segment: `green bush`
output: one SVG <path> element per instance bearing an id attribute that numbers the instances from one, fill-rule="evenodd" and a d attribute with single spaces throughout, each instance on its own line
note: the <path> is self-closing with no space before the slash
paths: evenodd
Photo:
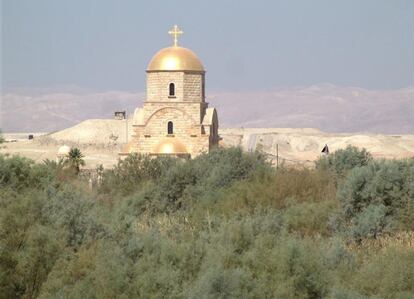
<path id="1" fill-rule="evenodd" d="M 150 199 L 152 207 L 157 208 L 156 212 L 165 212 L 170 213 L 182 209 L 190 209 L 195 203 L 195 201 L 210 201 L 214 202 L 218 199 L 217 195 L 220 190 L 230 187 L 233 183 L 247 179 L 252 177 L 258 173 L 264 173 L 273 171 L 270 166 L 260 154 L 256 153 L 249 154 L 244 152 L 239 148 L 232 148 L 230 149 L 217 149 L 208 154 L 204 154 L 192 160 L 184 161 L 178 161 L 173 164 L 168 164 L 164 171 L 159 172 L 159 176 L 153 176 L 152 181 L 156 184 L 156 188 L 150 188 L 152 193 L 148 195 L 148 189 L 141 188 L 138 192 L 136 196 L 131 197 L 132 200 L 136 199 L 143 204 L 148 204 L 148 201 L 142 199 L 142 194 L 146 194 L 144 198 Z M 159 163 L 156 158 L 153 163 Z"/>
<path id="2" fill-rule="evenodd" d="M 340 149 L 326 156 L 321 157 L 316 163 L 316 168 L 325 168 L 331 170 L 334 175 L 338 178 L 343 178 L 352 169 L 356 167 L 366 166 L 373 160 L 371 154 L 364 148 L 362 149 L 349 145 L 344 149 Z"/>
<path id="3" fill-rule="evenodd" d="M 298 204 L 293 201 L 289 204 L 284 213 L 284 218 L 286 227 L 289 231 L 298 233 L 301 235 L 310 235 L 317 234 L 330 235 L 329 222 L 331 214 L 336 208 L 336 201 L 310 202 L 306 202 Z"/>
<path id="4" fill-rule="evenodd" d="M 336 187 L 328 171 L 323 170 L 293 169 L 280 169 L 277 171 L 253 172 L 249 179 L 234 182 L 231 186 L 223 190 L 223 192 L 215 192 L 215 198 L 214 205 L 209 203 L 208 208 L 216 213 L 224 214 L 230 216 L 235 213 L 247 214 L 251 214 L 261 209 L 284 209 L 292 203 L 316 206 L 320 203 L 321 207 L 329 207 L 336 208 Z M 205 207 L 201 204 L 198 205 L 204 211 Z M 299 213 L 303 211 L 298 209 Z"/>
<path id="5" fill-rule="evenodd" d="M 96 210 L 96 203 L 86 196 L 79 190 L 74 189 L 73 186 L 64 185 L 60 189 L 48 190 L 48 195 L 42 207 L 42 213 L 49 223 L 65 232 L 65 237 L 67 241 L 67 246 L 73 247 L 77 247 L 88 240 L 93 240 L 107 236 L 109 232 L 106 225 L 98 222 L 99 217 L 103 215 L 99 215 Z"/>
<path id="6" fill-rule="evenodd" d="M 362 299 L 379 298 L 377 297 L 365 296 L 353 290 L 346 289 L 340 288 L 342 289 L 333 289 L 329 296 L 326 298 L 331 299 Z"/>
<path id="7" fill-rule="evenodd" d="M 245 153 L 238 148 L 219 149 L 191 160 L 157 159 L 134 155 L 128 157 L 111 170 L 97 169 L 101 178 L 99 187 L 90 190 L 84 176 L 77 176 L 63 165 L 50 161 L 40 164 L 16 157 L 0 157 L 0 298 L 336 298 L 412 298 L 414 294 L 412 237 L 414 202 L 414 160 L 390 161 L 374 161 L 343 171 L 344 178 L 339 181 L 330 168 L 305 169 L 271 168 L 260 153 Z M 360 243 L 349 242 L 349 236 Z M 409 240 L 402 243 L 401 236 Z"/>
<path id="8" fill-rule="evenodd" d="M 248 273 L 242 269 L 227 269 L 210 267 L 205 273 L 204 271 L 192 290 L 187 294 L 188 298 L 212 298 L 210 299 L 219 298 L 253 298 L 252 290 L 254 283 L 253 277 Z"/>
<path id="9" fill-rule="evenodd" d="M 383 233 L 389 232 L 391 228 L 392 219 L 388 219 L 386 212 L 387 212 L 387 208 L 381 204 L 379 205 L 370 205 L 366 208 L 354 218 L 353 224 L 349 232 L 352 237 L 359 242 L 366 238 L 376 238 Z"/>
<path id="10" fill-rule="evenodd" d="M 391 248 L 384 251 L 366 258 L 366 260 L 357 271 L 352 281 L 352 286 L 364 295 L 376 295 L 381 298 L 413 298 L 414 294 L 414 250 L 402 250 L 395 248 Z"/>
<path id="11" fill-rule="evenodd" d="M 131 154 L 124 159 L 120 159 L 114 169 L 103 171 L 101 170 L 97 172 L 102 176 L 99 188 L 99 192 L 102 194 L 110 194 L 115 197 L 118 193 L 123 196 L 130 194 L 140 189 L 141 184 L 149 180 L 156 180 L 179 161 L 174 159 L 161 157 L 155 159 L 145 155 L 135 154 Z"/>
<path id="12" fill-rule="evenodd" d="M 407 208 L 409 208 L 414 200 L 413 184 L 414 172 L 414 160 L 390 161 L 374 161 L 367 166 L 353 169 L 338 189 L 338 198 L 341 203 L 341 214 L 337 221 L 342 223 L 343 228 L 351 231 L 357 239 L 368 237 L 377 237 L 380 233 L 388 231 L 403 221 L 403 216 Z"/>
<path id="13" fill-rule="evenodd" d="M 45 197 L 43 192 L 35 190 L 18 191 L 18 192 L 7 189 L 2 189 L 0 200 L 0 293 L 3 298 L 36 297 L 49 272 L 60 253 L 64 248 L 62 233 L 54 227 L 50 226 L 42 210 L 45 202 Z"/>
<path id="14" fill-rule="evenodd" d="M 10 157 L 6 156 L 0 154 L 0 187 L 9 187 L 15 190 L 21 190 L 25 188 L 35 188 L 48 183 L 53 177 L 48 168 L 44 165 L 36 164 L 31 160 L 23 157 L 15 156 Z"/>

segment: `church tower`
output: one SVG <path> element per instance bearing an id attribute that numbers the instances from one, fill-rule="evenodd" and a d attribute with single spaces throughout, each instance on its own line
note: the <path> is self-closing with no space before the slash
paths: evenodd
<path id="1" fill-rule="evenodd" d="M 205 100 L 205 70 L 200 60 L 192 50 L 178 46 L 178 36 L 183 33 L 176 25 L 168 33 L 173 36 L 173 46 L 162 49 L 152 58 L 147 68 L 147 80 L 146 99 L 142 108 L 137 108 L 134 113 L 131 140 L 128 151 L 130 153 L 139 153 L 153 155 L 169 155 L 183 157 L 194 157 L 204 152 L 208 152 L 219 143 L 217 111 L 213 108 L 209 108 Z"/>

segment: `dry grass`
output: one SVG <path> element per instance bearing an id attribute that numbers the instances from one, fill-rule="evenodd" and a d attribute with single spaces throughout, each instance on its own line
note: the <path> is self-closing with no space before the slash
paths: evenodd
<path id="1" fill-rule="evenodd" d="M 194 232 L 195 226 L 191 222 L 188 217 L 184 216 L 171 216 L 165 213 L 157 215 L 151 215 L 147 213 L 144 213 L 135 221 L 134 226 L 134 231 L 140 233 L 145 233 L 151 230 L 155 229 L 163 235 L 167 235 L 171 231 L 177 229 L 181 231 Z"/>
<path id="2" fill-rule="evenodd" d="M 399 232 L 392 235 L 385 235 L 380 237 L 376 239 L 364 239 L 360 244 L 354 243 L 349 244 L 348 249 L 356 251 L 369 249 L 375 251 L 379 251 L 391 248 L 395 248 L 405 250 L 414 250 L 414 231 L 406 231 L 404 232 Z"/>

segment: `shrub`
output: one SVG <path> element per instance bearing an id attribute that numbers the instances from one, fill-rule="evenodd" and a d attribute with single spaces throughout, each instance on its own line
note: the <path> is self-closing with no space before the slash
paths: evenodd
<path id="1" fill-rule="evenodd" d="M 46 173 L 36 173 L 36 170 L 39 170 L 39 166 L 34 164 L 34 161 L 29 159 L 17 156 L 8 157 L 0 154 L 0 187 L 9 187 L 15 190 L 20 190 L 24 188 L 33 187 L 37 186 L 40 182 L 45 174 Z"/>
<path id="2" fill-rule="evenodd" d="M 337 290 L 336 288 L 332 290 L 330 294 L 327 298 L 330 299 L 369 299 L 373 297 L 371 297 L 365 296 L 353 290 L 346 289 L 342 288 L 338 288 Z"/>
<path id="3" fill-rule="evenodd" d="M 179 162 L 178 160 L 164 157 L 152 158 L 146 155 L 135 154 L 131 154 L 124 159 L 120 159 L 114 169 L 107 170 L 105 171 L 99 170 L 99 172 L 102 176 L 99 191 L 102 194 L 113 194 L 128 195 L 139 189 L 142 183 L 149 180 L 156 180 L 168 170 L 172 166 Z"/>
<path id="4" fill-rule="evenodd" d="M 375 295 L 381 298 L 412 298 L 414 295 L 414 250 L 399 250 L 395 248 L 390 248 L 374 255 L 368 256 L 365 261 L 358 270 L 352 281 L 352 285 L 354 289 L 360 291 L 363 295 L 371 296 Z"/>
<path id="5" fill-rule="evenodd" d="M 236 181 L 222 192 L 215 192 L 215 196 L 216 200 L 210 208 L 218 213 L 223 214 L 230 215 L 235 212 L 240 213 L 254 213 L 256 209 L 281 209 L 286 208 L 289 202 L 302 203 L 330 202 L 332 204 L 326 204 L 332 206 L 336 199 L 336 187 L 328 171 L 323 170 L 293 169 L 280 169 L 277 171 L 273 169 L 272 171 L 258 172 L 253 172 L 248 180 Z"/>
<path id="6" fill-rule="evenodd" d="M 392 229 L 412 230 L 414 202 L 414 160 L 394 161 L 377 161 L 353 168 L 343 180 L 336 181 L 329 168 L 305 169 L 271 168 L 260 153 L 245 153 L 238 148 L 216 150 L 192 160 L 152 159 L 134 154 L 121 161 L 113 170 L 97 171 L 102 177 L 102 184 L 98 192 L 88 190 L 83 176 L 67 175 L 67 168 L 51 161 L 39 165 L 25 159 L 0 156 L 0 298 L 235 298 L 409 298 L 413 296 L 413 270 L 412 231 L 393 235 Z M 349 243 L 344 232 L 356 240 L 362 240 L 361 244 Z M 339 228 L 334 231 L 328 226 L 329 221 Z M 338 214 L 337 219 L 328 221 L 333 214 Z M 391 235 L 378 238 L 385 231 Z"/>
<path id="7" fill-rule="evenodd" d="M 293 201 L 289 205 L 287 209 L 285 210 L 284 215 L 285 224 L 287 229 L 292 232 L 296 232 L 303 236 L 308 235 L 321 234 L 326 236 L 330 234 L 329 221 L 332 211 L 336 209 L 336 202 L 332 201 L 314 202 L 305 202 L 299 204 Z"/>
<path id="8" fill-rule="evenodd" d="M 204 154 L 193 160 L 194 166 L 197 170 L 199 183 L 214 189 L 230 186 L 234 181 L 246 179 L 250 177 L 253 172 L 258 171 L 265 171 L 270 169 L 270 164 L 266 162 L 265 156 L 259 152 L 249 153 L 244 152 L 241 148 L 232 148 L 226 149 L 216 148 L 208 154 Z"/>
<path id="9" fill-rule="evenodd" d="M 48 190 L 48 194 L 47 199 L 42 207 L 42 213 L 44 218 L 53 226 L 63 231 L 65 236 L 68 247 L 76 248 L 85 242 L 108 236 L 109 232 L 103 224 L 98 221 L 100 216 L 96 210 L 96 203 L 86 196 L 79 190 L 76 190 L 72 185 L 65 185 L 58 189 Z"/>
<path id="10" fill-rule="evenodd" d="M 334 173 L 337 178 L 341 178 L 345 177 L 348 172 L 355 167 L 359 167 L 368 165 L 372 160 L 372 155 L 364 148 L 362 149 L 349 145 L 344 149 L 340 149 L 331 154 L 326 157 L 324 156 L 319 159 L 316 163 L 316 168 L 326 168 L 330 170 Z"/>
<path id="11" fill-rule="evenodd" d="M 158 192 L 154 195 L 155 200 L 166 204 L 164 212 L 170 212 L 181 208 L 186 209 L 190 208 L 196 201 L 208 201 L 215 202 L 218 198 L 217 194 L 221 190 L 230 187 L 233 183 L 250 178 L 258 173 L 264 173 L 273 171 L 262 155 L 258 153 L 245 153 L 239 148 L 231 148 L 229 149 L 215 149 L 209 154 L 203 154 L 192 160 L 187 161 L 184 163 L 178 163 L 170 168 L 160 178 L 158 182 Z"/>
<path id="12" fill-rule="evenodd" d="M 354 218 L 353 224 L 350 230 L 352 237 L 359 242 L 366 238 L 372 238 L 376 239 L 380 235 L 385 232 L 389 232 L 392 219 L 387 219 L 386 210 L 386 206 L 382 205 L 370 205 L 366 208 Z"/>
<path id="13" fill-rule="evenodd" d="M 349 227 L 355 236 L 359 239 L 363 237 L 375 237 L 385 230 L 388 230 L 397 223 L 410 205 L 414 199 L 412 178 L 414 178 L 414 164 L 413 160 L 404 160 L 400 161 L 376 161 L 371 163 L 367 166 L 353 169 L 338 189 L 338 197 L 341 203 L 341 214 L 337 221 L 343 221 L 343 228 Z"/>
<path id="14" fill-rule="evenodd" d="M 42 208 L 45 201 L 44 193 L 34 189 L 13 191 L 9 188 L 0 190 L 0 298 L 14 298 L 25 297 L 32 298 L 37 296 L 43 282 L 47 279 L 47 275 L 64 246 L 61 233 L 53 227 L 48 224 L 42 213 Z"/>
<path id="15" fill-rule="evenodd" d="M 240 268 L 232 269 L 227 269 L 211 267 L 204 272 L 189 293 L 187 298 L 200 298 L 204 299 L 211 298 L 211 299 L 218 298 L 252 298 L 254 294 L 251 294 L 254 282 L 250 274 Z"/>

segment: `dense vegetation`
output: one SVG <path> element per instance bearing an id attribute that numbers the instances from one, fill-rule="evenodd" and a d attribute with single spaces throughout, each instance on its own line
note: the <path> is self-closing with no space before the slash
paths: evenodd
<path id="1" fill-rule="evenodd" d="M 82 163 L 80 153 L 76 153 L 77 162 L 70 164 L 48 161 L 38 165 L 25 158 L 0 156 L 0 298 L 337 298 L 414 298 L 414 160 L 375 161 L 366 151 L 350 147 L 317 161 L 316 169 L 272 168 L 261 153 L 244 153 L 239 148 L 221 149 L 188 161 L 164 158 L 152 159 L 132 154 L 111 170 L 97 169 L 98 177 L 93 187 L 76 171 Z"/>

